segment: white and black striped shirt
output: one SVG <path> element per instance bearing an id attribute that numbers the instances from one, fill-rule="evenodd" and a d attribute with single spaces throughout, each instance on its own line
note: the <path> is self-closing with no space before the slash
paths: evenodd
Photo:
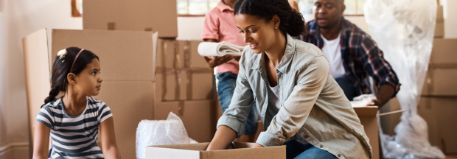
<path id="1" fill-rule="evenodd" d="M 88 96 L 86 108 L 80 116 L 70 116 L 65 113 L 64 106 L 62 102 L 62 97 L 56 100 L 48 103 L 41 108 L 36 118 L 37 121 L 42 123 L 49 127 L 51 131 L 50 136 L 52 140 L 52 147 L 49 158 L 104 158 L 101 150 L 97 144 L 99 125 L 105 120 L 112 116 L 110 108 L 103 102 Z"/>

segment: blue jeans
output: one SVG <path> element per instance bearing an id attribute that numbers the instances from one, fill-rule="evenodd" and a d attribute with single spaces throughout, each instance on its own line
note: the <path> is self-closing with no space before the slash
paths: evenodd
<path id="1" fill-rule="evenodd" d="M 348 78 L 344 77 L 339 77 L 341 78 L 335 78 L 335 80 L 342 89 L 344 92 L 349 101 L 353 101 L 353 98 L 358 96 L 361 94 L 359 93 L 358 93 L 353 85 L 353 84 Z"/>
<path id="2" fill-rule="evenodd" d="M 235 74 L 231 72 L 222 72 L 224 73 L 219 73 L 215 76 L 218 80 L 217 86 L 218 96 L 222 108 L 222 112 L 226 112 L 224 111 L 229 107 L 236 85 L 237 74 Z M 257 114 L 256 115 L 255 105 L 254 105 L 251 110 L 248 116 L 247 121 L 245 128 L 244 134 L 247 135 L 254 135 L 256 134 L 258 125 L 257 124 L 258 118 L 259 118 Z"/>
<path id="3" fill-rule="evenodd" d="M 289 159 L 337 159 L 337 157 L 336 157 L 327 151 L 325 150 L 320 149 L 308 143 L 309 144 L 304 144 L 297 141 L 297 140 L 292 139 L 285 142 L 284 141 L 284 145 L 286 145 L 286 158 Z"/>

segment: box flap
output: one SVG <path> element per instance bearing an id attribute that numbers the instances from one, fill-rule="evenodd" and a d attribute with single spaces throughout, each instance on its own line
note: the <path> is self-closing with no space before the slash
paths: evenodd
<path id="1" fill-rule="evenodd" d="M 222 150 L 206 151 L 202 151 L 201 154 L 201 159 L 264 159 L 268 158 L 275 159 L 286 159 L 286 146 L 284 145 L 282 146 L 276 146 L 257 148 L 244 148 L 234 149 Z"/>
<path id="2" fill-rule="evenodd" d="M 200 151 L 193 150 L 177 149 L 170 148 L 154 147 L 146 147 L 145 154 L 146 159 L 200 159 Z"/>
<path id="3" fill-rule="evenodd" d="M 112 80 L 122 81 L 145 80 L 154 81 L 154 45 L 153 37 L 156 36 L 151 32 L 127 31 L 113 31 L 91 30 L 53 30 L 52 51 L 52 55 L 54 58 L 59 50 L 73 46 L 83 48 L 91 51 L 98 55 L 100 59 L 103 80 L 107 81 Z"/>
<path id="4" fill-rule="evenodd" d="M 172 38 L 176 38 L 178 34 L 177 23 L 177 1 L 147 0 L 90 0 L 88 1 L 84 1 L 83 6 L 84 11 L 83 16 L 83 26 L 84 30 L 88 29 L 105 30 L 120 30 L 143 31 L 149 31 L 160 32 L 160 37 Z"/>
<path id="5" fill-rule="evenodd" d="M 48 96 L 50 89 L 50 71 L 48 55 L 47 30 L 45 29 L 41 29 L 23 38 L 24 63 L 26 83 L 28 109 L 29 121 L 31 126 L 30 130 L 33 130 L 33 126 L 36 116 L 40 110 L 40 106 L 44 104 L 44 99 Z"/>
<path id="6" fill-rule="evenodd" d="M 354 109 L 356 113 L 359 117 L 362 116 L 375 116 L 377 115 L 378 107 L 376 106 L 369 106 L 365 107 L 354 107 Z"/>

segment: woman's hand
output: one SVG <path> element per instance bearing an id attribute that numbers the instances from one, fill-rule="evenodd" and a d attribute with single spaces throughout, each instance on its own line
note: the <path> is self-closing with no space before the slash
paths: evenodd
<path id="1" fill-rule="evenodd" d="M 256 143 L 251 147 L 253 148 L 257 148 L 264 147 L 264 146 L 258 143 Z"/>

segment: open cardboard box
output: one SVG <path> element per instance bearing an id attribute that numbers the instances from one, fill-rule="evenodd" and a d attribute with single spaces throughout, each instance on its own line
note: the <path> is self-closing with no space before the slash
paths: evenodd
<path id="1" fill-rule="evenodd" d="M 159 37 L 168 38 L 175 38 L 178 36 L 177 21 L 177 1 L 173 0 L 169 0 L 165 1 L 161 0 L 88 0 L 83 2 L 83 26 L 84 30 L 90 29 L 105 30 L 119 30 L 142 31 L 149 31 L 160 32 Z"/>
<path id="2" fill-rule="evenodd" d="M 155 107 L 155 119 L 166 119 L 168 112 L 172 112 L 176 114 L 181 118 L 189 136 L 193 139 L 199 142 L 210 142 L 216 130 L 216 125 L 217 119 L 215 113 L 215 94 L 214 77 L 212 69 L 208 67 L 204 58 L 199 55 L 197 50 L 198 46 L 201 41 L 197 40 L 183 40 L 159 39 L 157 44 L 158 46 L 157 52 L 156 67 L 157 72 L 155 86 L 156 91 L 154 109 Z"/>
<path id="3" fill-rule="evenodd" d="M 379 146 L 378 119 L 377 115 L 378 107 L 376 106 L 368 106 L 366 107 L 354 107 L 354 109 L 360 120 L 364 128 L 364 130 L 369 139 L 369 142 L 372 148 L 372 153 L 373 159 L 379 159 L 380 154 L 379 153 Z"/>
<path id="4" fill-rule="evenodd" d="M 230 148 L 223 150 L 206 151 L 207 146 L 208 148 L 209 143 L 188 144 L 170 145 L 154 146 L 150 146 L 146 148 L 146 159 L 286 159 L 286 146 L 277 146 L 257 148 L 249 148 L 253 146 L 253 143 L 244 143 L 234 142 Z"/>
<path id="5" fill-rule="evenodd" d="M 112 31 L 90 30 L 70 30 L 48 29 L 41 29 L 31 34 L 23 39 L 24 54 L 26 75 L 27 93 L 31 139 L 30 149 L 33 150 L 33 124 L 44 99 L 49 92 L 50 88 L 50 81 L 49 81 L 51 66 L 58 51 L 68 47 L 74 46 L 86 49 L 91 51 L 98 55 L 100 59 L 103 80 L 100 94 L 94 98 L 104 101 L 110 107 L 113 114 L 117 144 L 123 158 L 135 158 L 135 143 L 136 129 L 139 122 L 143 119 L 154 119 L 154 77 L 155 71 L 154 63 L 157 38 L 157 33 L 138 31 Z"/>

